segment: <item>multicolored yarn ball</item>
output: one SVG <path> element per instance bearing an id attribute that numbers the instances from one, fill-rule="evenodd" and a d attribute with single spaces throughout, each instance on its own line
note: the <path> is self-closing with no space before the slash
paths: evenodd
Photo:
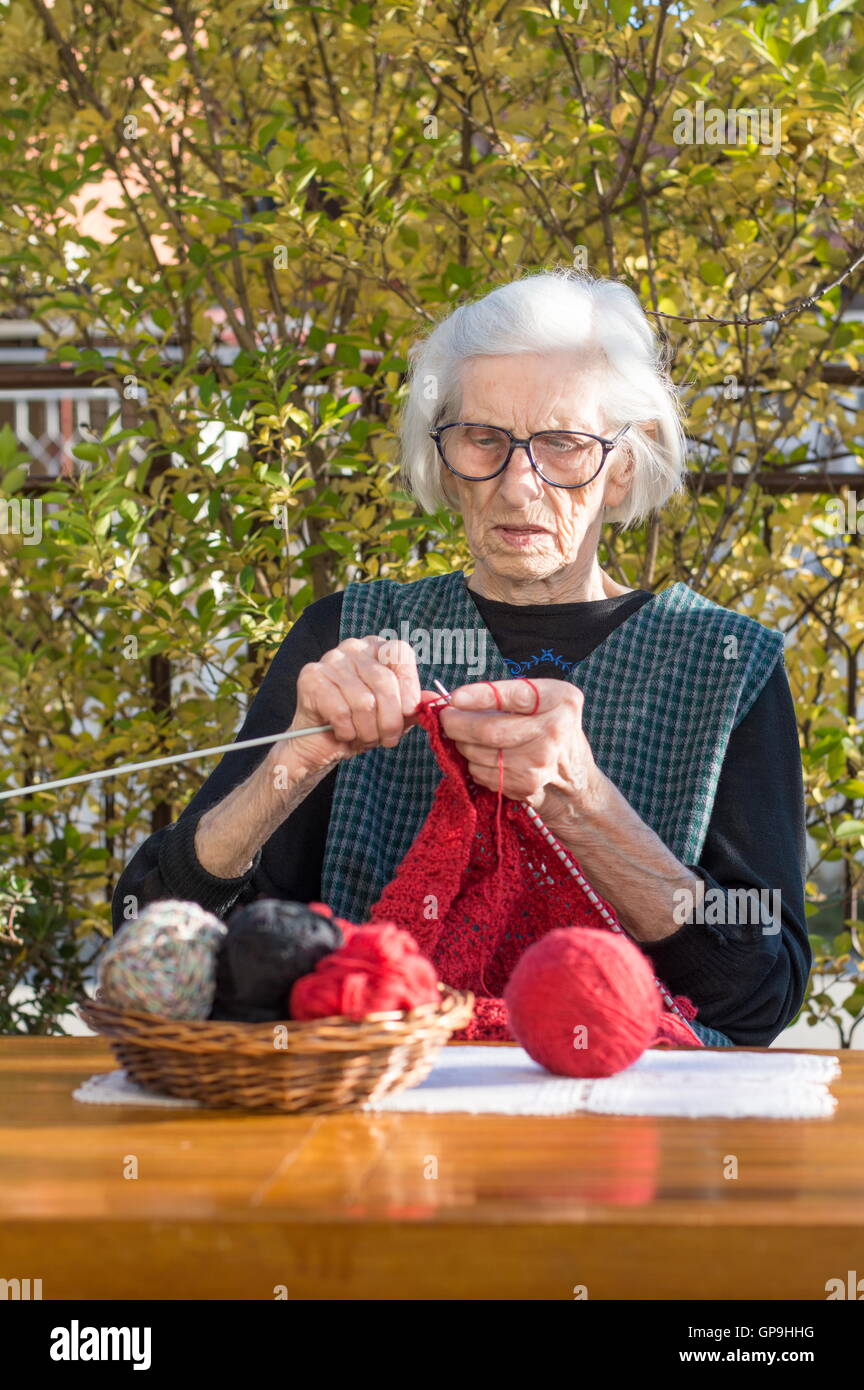
<path id="1" fill-rule="evenodd" d="M 339 1016 L 360 1019 L 372 1013 L 409 1010 L 440 1000 L 436 970 L 422 954 L 412 935 L 388 923 L 355 927 L 343 947 L 319 962 L 312 973 L 297 981 L 290 995 L 290 1010 L 292 1019 L 307 1020 Z"/>
<path id="2" fill-rule="evenodd" d="M 319 962 L 343 944 L 345 934 L 333 918 L 300 903 L 274 899 L 259 899 L 234 911 L 228 918 L 227 931 L 218 956 L 216 994 L 210 1017 L 220 1020 L 260 1023 L 288 1019 L 288 995 L 296 981 L 314 969 Z"/>
<path id="3" fill-rule="evenodd" d="M 652 970 L 637 946 L 624 935 L 594 928 L 555 929 L 524 951 L 503 993 L 513 1034 L 532 1059 L 555 1074 L 584 1078 L 599 1078 L 613 1075 L 634 1063 L 658 1036 L 662 1006 Z"/>
<path id="4" fill-rule="evenodd" d="M 202 1020 L 208 1017 L 215 994 L 217 952 L 226 930 L 222 921 L 195 903 L 176 900 L 162 900 L 149 905 L 138 918 L 127 923 L 110 942 L 101 957 L 98 974 L 100 1001 L 118 1008 L 175 1019 Z"/>

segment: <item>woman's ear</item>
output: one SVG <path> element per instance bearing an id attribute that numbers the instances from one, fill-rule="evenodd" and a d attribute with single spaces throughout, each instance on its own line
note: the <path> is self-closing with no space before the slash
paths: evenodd
<path id="1" fill-rule="evenodd" d="M 632 486 L 635 472 L 635 457 L 628 441 L 628 435 L 625 435 L 616 447 L 609 460 L 611 467 L 605 498 L 605 505 L 610 508 L 619 507 L 626 499 Z M 644 423 L 640 422 L 638 427 L 641 432 L 653 441 L 657 440 L 657 422 L 649 421 Z"/>
<path id="2" fill-rule="evenodd" d="M 632 452 L 628 446 L 625 437 L 609 459 L 609 470 L 604 501 L 605 507 L 612 508 L 620 506 L 626 499 L 632 486 L 635 469 L 635 460 Z"/>
<path id="3" fill-rule="evenodd" d="M 608 480 L 603 504 L 608 508 L 615 508 L 623 504 L 629 493 L 632 485 L 634 469 L 632 455 L 625 461 L 620 461 L 616 469 L 611 472 Z"/>

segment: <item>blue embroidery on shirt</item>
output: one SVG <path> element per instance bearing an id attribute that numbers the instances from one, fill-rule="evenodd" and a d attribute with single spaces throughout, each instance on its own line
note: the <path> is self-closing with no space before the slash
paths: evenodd
<path id="1" fill-rule="evenodd" d="M 517 661 L 505 658 L 505 663 L 511 676 L 516 677 L 526 674 L 540 664 L 550 664 L 557 667 L 565 672 L 569 672 L 573 667 L 575 663 L 571 661 L 567 661 L 562 655 L 554 653 L 551 648 L 543 649 L 539 654 L 533 654 L 524 661 Z"/>

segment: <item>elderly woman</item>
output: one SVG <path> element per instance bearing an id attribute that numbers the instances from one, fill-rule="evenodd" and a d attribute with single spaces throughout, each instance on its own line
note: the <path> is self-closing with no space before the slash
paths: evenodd
<path id="1" fill-rule="evenodd" d="M 336 914 L 361 922 L 397 869 L 427 815 L 440 773 L 413 714 L 437 677 L 454 695 L 441 724 L 467 760 L 475 782 L 497 790 L 502 749 L 504 796 L 530 802 L 617 914 L 667 987 L 698 1005 L 700 1034 L 708 1043 L 768 1045 L 794 1017 L 801 1004 L 810 962 L 804 911 L 804 811 L 800 757 L 781 635 L 676 583 L 656 593 L 620 585 L 599 565 L 598 545 L 604 521 L 633 524 L 664 504 L 681 485 L 685 453 L 675 394 L 661 363 L 656 339 L 633 294 L 621 284 L 557 272 L 524 277 L 454 311 L 416 348 L 402 434 L 405 479 L 426 510 L 448 505 L 460 513 L 473 568 L 402 584 L 387 579 L 357 584 L 312 604 L 295 624 L 273 661 L 237 738 L 330 724 L 333 732 L 226 755 L 175 824 L 152 835 L 135 854 L 116 888 L 115 927 L 159 896 L 192 899 L 223 916 L 236 904 L 261 895 L 328 903 Z"/>

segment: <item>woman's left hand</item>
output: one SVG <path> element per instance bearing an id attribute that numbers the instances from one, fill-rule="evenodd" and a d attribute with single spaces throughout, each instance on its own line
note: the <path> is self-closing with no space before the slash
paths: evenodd
<path id="1" fill-rule="evenodd" d="M 442 728 L 468 762 L 470 774 L 477 783 L 497 792 L 499 784 L 498 751 L 503 752 L 503 794 L 509 798 L 530 803 L 552 829 L 554 820 L 586 808 L 602 777 L 582 727 L 583 693 L 571 683 L 554 679 L 512 680 L 466 684 L 453 691 L 451 704 L 441 712 Z M 493 684 L 500 700 L 500 712 L 492 689 Z M 532 684 L 540 697 L 538 704 Z"/>

